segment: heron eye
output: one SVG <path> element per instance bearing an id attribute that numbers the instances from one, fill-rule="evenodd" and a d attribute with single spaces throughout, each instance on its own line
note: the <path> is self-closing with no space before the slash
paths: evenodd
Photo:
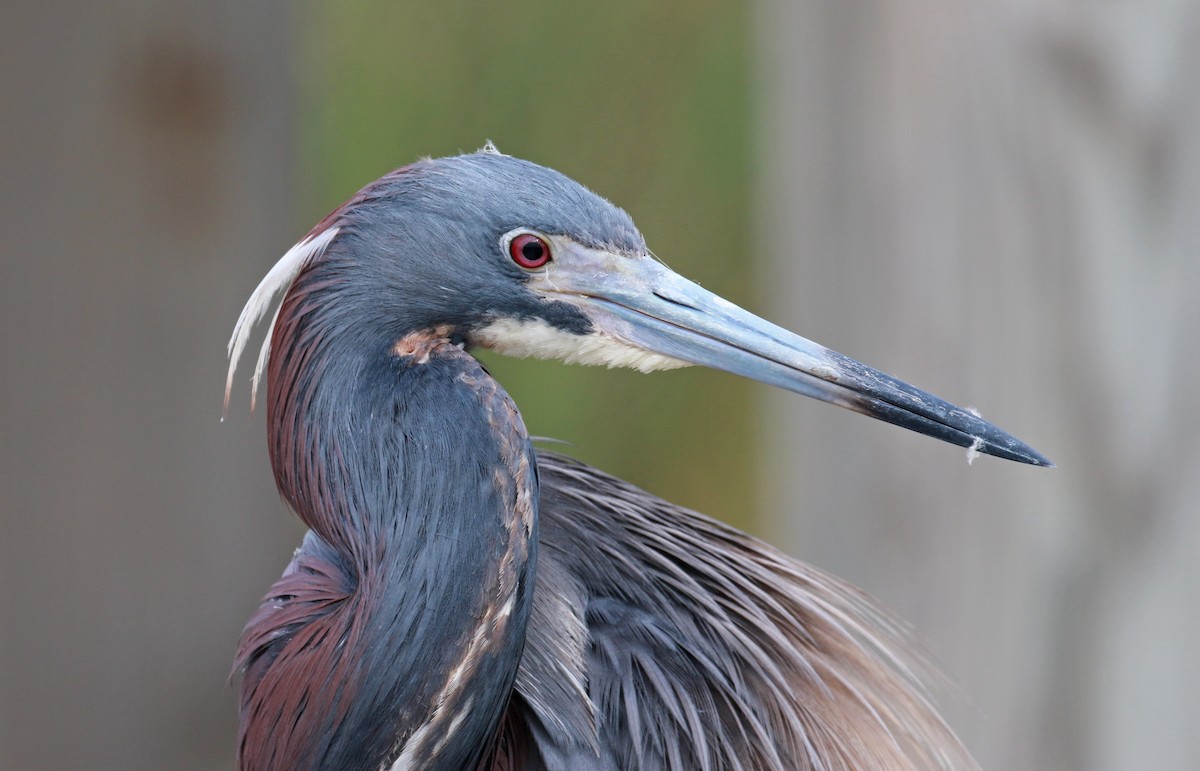
<path id="1" fill-rule="evenodd" d="M 544 239 L 532 234 L 526 233 L 517 236 L 510 241 L 509 248 L 510 256 L 517 265 L 528 270 L 536 269 L 544 266 L 551 260 L 552 256 L 549 244 Z"/>

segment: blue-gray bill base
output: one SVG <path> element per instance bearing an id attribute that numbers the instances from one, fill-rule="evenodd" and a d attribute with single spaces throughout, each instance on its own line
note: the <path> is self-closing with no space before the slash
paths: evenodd
<path id="1" fill-rule="evenodd" d="M 309 530 L 290 564 L 247 624 L 236 655 L 242 677 L 239 764 L 244 771 L 315 769 L 733 770 L 974 768 L 974 763 L 937 711 L 922 683 L 927 671 L 900 627 L 859 591 L 724 525 L 666 502 L 569 458 L 533 448 L 515 404 L 469 352 L 475 349 L 650 371 L 699 364 L 818 398 L 985 454 L 1047 467 L 1047 458 L 978 416 L 760 319 L 672 272 L 653 258 L 628 214 L 555 171 L 499 153 L 490 145 L 474 154 L 415 162 L 370 184 L 323 220 L 273 267 L 249 299 L 231 338 L 226 397 L 253 327 L 282 295 L 255 366 L 252 393 L 266 379 L 268 446 L 277 486 Z"/>

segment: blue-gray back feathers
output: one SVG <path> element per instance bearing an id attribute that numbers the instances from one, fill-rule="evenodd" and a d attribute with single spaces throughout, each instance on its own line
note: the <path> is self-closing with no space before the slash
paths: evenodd
<path id="1" fill-rule="evenodd" d="M 808 769 L 972 769 L 975 764 L 939 716 L 917 680 L 925 672 L 903 630 L 857 590 L 724 525 L 671 504 L 569 458 L 540 451 L 542 529 L 539 576 L 526 651 L 516 684 L 521 700 L 510 711 L 510 719 L 532 726 L 525 734 L 537 751 L 524 753 L 524 768 L 773 771 Z M 586 683 L 586 699 L 577 684 Z"/>

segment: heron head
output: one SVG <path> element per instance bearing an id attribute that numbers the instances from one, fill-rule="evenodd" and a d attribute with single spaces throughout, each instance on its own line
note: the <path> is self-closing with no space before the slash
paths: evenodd
<path id="1" fill-rule="evenodd" d="M 545 167 L 498 153 L 490 146 L 474 154 L 420 161 L 379 179 L 329 216 L 276 267 L 274 285 L 255 292 L 270 294 L 305 270 L 305 283 L 330 289 L 326 310 L 339 316 L 345 334 L 376 335 L 381 346 L 414 332 L 434 331 L 466 347 L 488 348 L 501 353 L 651 371 L 693 365 L 710 366 L 826 401 L 977 451 L 1036 465 L 1051 465 L 1041 454 L 972 413 L 763 320 L 673 272 L 651 254 L 628 214 L 569 178 Z M 265 299 L 252 297 L 231 343 L 231 352 L 240 352 L 245 321 L 265 311 Z"/>

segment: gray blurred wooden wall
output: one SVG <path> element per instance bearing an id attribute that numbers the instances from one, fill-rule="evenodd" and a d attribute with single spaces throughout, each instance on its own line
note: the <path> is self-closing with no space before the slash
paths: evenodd
<path id="1" fill-rule="evenodd" d="M 1196 402 L 1200 394 L 1200 10 L 1195 3 L 1141 0 L 1099 3 L 1008 0 L 784 3 L 758 2 L 761 231 L 769 259 L 759 283 L 772 315 L 789 327 L 962 404 L 968 404 L 1045 452 L 1061 466 L 1048 472 L 982 458 L 969 468 L 961 451 L 783 394 L 771 394 L 761 416 L 771 447 L 762 476 L 772 510 L 795 513 L 770 525 L 792 551 L 865 587 L 910 620 L 962 692 L 950 701 L 955 723 L 988 769 L 1197 769 L 1200 765 L 1200 433 Z"/>
<path id="2" fill-rule="evenodd" d="M 225 684 L 239 627 L 256 602 L 255 593 L 276 578 L 287 553 L 271 555 L 289 521 L 269 487 L 259 422 L 250 421 L 244 393 L 236 400 L 230 421 L 220 424 L 224 339 L 263 262 L 297 229 L 293 183 L 295 110 L 291 16 L 288 3 L 51 3 L 11 0 L 0 11 L 0 153 L 0 255 L 0 529 L 0 768 L 10 770 L 79 768 L 135 770 L 232 768 L 235 736 L 235 691 Z"/>

